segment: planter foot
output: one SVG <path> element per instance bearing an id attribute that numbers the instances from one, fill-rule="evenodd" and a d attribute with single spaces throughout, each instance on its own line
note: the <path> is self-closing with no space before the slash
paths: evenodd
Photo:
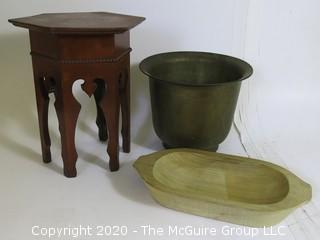
<path id="1" fill-rule="evenodd" d="M 163 147 L 166 149 L 181 148 L 188 148 L 199 149 L 209 151 L 216 152 L 219 146 L 220 145 L 216 145 L 206 148 L 208 147 L 204 147 L 188 146 L 176 146 L 170 145 L 164 142 L 162 142 Z"/>

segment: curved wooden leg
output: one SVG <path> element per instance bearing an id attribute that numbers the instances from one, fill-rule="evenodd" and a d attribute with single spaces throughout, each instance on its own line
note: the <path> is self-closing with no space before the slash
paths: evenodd
<path id="1" fill-rule="evenodd" d="M 45 87 L 45 83 L 44 85 L 45 78 L 37 75 L 35 75 L 34 78 L 35 85 L 36 99 L 37 104 L 38 118 L 40 134 L 42 153 L 43 163 L 47 163 L 51 162 L 51 154 L 50 150 L 51 142 L 49 134 L 48 125 L 48 113 L 49 99 L 48 92 Z"/>
<path id="2" fill-rule="evenodd" d="M 102 109 L 107 122 L 107 126 L 109 135 L 109 138 L 107 150 L 110 159 L 109 162 L 109 167 L 111 171 L 117 171 L 119 168 L 119 114 L 120 110 L 119 89 L 119 81 L 118 77 L 107 78 L 107 87 L 106 93 L 100 102 L 100 106 Z"/>
<path id="3" fill-rule="evenodd" d="M 122 137 L 122 146 L 123 150 L 126 154 L 130 152 L 130 75 L 129 68 L 128 68 L 123 75 L 121 80 L 120 83 L 120 99 L 121 105 L 122 123 L 122 127 L 121 131 Z"/>
<path id="4" fill-rule="evenodd" d="M 76 168 L 77 154 L 75 146 L 75 133 L 76 125 L 81 106 L 74 97 L 72 93 L 72 81 L 68 81 L 71 79 L 60 79 L 59 83 L 57 83 L 57 87 L 55 91 L 56 100 L 54 105 L 55 105 L 59 123 L 59 127 L 61 138 L 62 156 L 64 164 L 64 175 L 67 177 L 75 177 L 77 174 Z"/>
<path id="5" fill-rule="evenodd" d="M 98 127 L 98 129 L 99 137 L 100 141 L 105 141 L 108 139 L 108 135 L 106 122 L 102 108 L 100 107 L 100 103 L 105 93 L 105 88 L 104 81 L 96 80 L 97 87 L 94 93 L 94 96 L 97 110 L 97 114 L 96 123 Z"/>

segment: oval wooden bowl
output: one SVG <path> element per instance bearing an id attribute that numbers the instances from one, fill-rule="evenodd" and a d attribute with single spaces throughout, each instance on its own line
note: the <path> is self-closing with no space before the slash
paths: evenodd
<path id="1" fill-rule="evenodd" d="M 201 216 L 253 227 L 261 227 L 275 225 L 285 218 L 290 212 L 311 199 L 311 186 L 286 169 L 271 163 L 259 160 L 236 156 L 191 149 L 170 149 L 140 157 L 134 164 L 134 166 L 146 184 L 155 200 L 165 207 Z"/>

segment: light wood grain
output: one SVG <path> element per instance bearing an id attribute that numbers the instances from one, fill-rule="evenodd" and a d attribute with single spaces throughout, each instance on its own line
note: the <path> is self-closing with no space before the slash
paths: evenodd
<path id="1" fill-rule="evenodd" d="M 297 207 L 311 199 L 311 186 L 284 168 L 267 162 L 248 158 L 190 149 L 170 149 L 140 157 L 134 164 L 134 166 L 145 182 L 155 200 L 164 206 L 180 211 L 238 224 L 255 227 L 271 226 L 278 223 Z"/>

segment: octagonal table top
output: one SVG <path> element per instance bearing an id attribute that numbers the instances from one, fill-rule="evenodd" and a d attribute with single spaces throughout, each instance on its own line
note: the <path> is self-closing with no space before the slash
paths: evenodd
<path id="1" fill-rule="evenodd" d="M 117 33 L 124 32 L 134 27 L 146 19 L 143 17 L 133 16 L 114 13 L 106 12 L 75 12 L 73 13 L 50 13 L 42 14 L 26 17 L 10 19 L 8 21 L 14 25 L 17 26 L 33 30 L 42 31 L 60 34 L 77 33 Z"/>

